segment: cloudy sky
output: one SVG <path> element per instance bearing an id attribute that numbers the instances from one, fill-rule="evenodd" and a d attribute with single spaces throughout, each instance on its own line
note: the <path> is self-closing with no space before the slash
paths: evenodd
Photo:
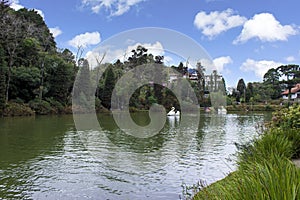
<path id="1" fill-rule="evenodd" d="M 91 55 L 91 51 L 104 41 L 121 32 L 136 28 L 149 27 L 155 27 L 166 28 L 177 31 L 186 35 L 202 46 L 211 57 L 216 68 L 225 78 L 227 86 L 236 86 L 238 80 L 243 77 L 246 82 L 255 81 L 261 81 L 264 74 L 269 68 L 276 67 L 283 64 L 299 64 L 300 58 L 300 17 L 299 10 L 300 4 L 295 0 L 181 0 L 76 0 L 69 1 L 54 0 L 12 0 L 11 8 L 18 9 L 23 7 L 36 9 L 44 18 L 55 38 L 59 48 L 70 48 L 74 53 L 79 45 L 83 47 L 85 56 Z M 145 45 L 153 48 L 159 53 L 164 54 L 164 41 L 153 41 Z M 178 61 L 165 54 L 166 60 L 172 64 Z M 138 44 L 133 40 L 127 45 L 133 47 Z M 119 49 L 120 54 L 124 53 Z"/>

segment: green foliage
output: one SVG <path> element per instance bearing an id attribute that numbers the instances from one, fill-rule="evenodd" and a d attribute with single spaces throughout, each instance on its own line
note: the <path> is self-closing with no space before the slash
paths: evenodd
<path id="1" fill-rule="evenodd" d="M 47 70 L 47 74 L 46 78 L 48 86 L 48 91 L 46 95 L 46 97 L 52 97 L 57 101 L 65 105 L 68 104 L 68 97 L 69 99 L 71 93 L 71 89 L 73 85 L 74 78 L 73 65 L 64 61 L 63 59 L 57 56 L 52 56 L 51 60 L 53 61 L 49 63 Z"/>
<path id="2" fill-rule="evenodd" d="M 35 99 L 33 101 L 32 99 L 29 103 L 30 108 L 36 112 L 34 113 L 41 115 L 45 115 L 54 113 L 54 111 L 49 102 L 43 100 Z"/>
<path id="3" fill-rule="evenodd" d="M 60 114 L 65 113 L 65 108 L 60 102 L 55 100 L 56 99 L 50 98 L 46 98 L 45 100 L 49 103 L 51 107 L 56 114 Z"/>
<path id="4" fill-rule="evenodd" d="M 239 163 L 238 161 L 239 166 L 242 170 L 249 163 L 256 162 L 260 162 L 266 160 L 268 160 L 270 156 L 275 155 L 286 158 L 291 158 L 293 155 L 294 151 L 293 142 L 288 139 L 282 130 L 273 130 L 263 135 L 262 136 L 262 137 L 254 140 L 251 144 L 245 145 L 242 146 L 241 151 L 239 155 Z"/>
<path id="5" fill-rule="evenodd" d="M 213 189 L 208 189 L 200 193 L 194 197 L 194 200 L 203 199 L 211 199 L 238 200 L 261 200 L 265 199 L 270 200 L 277 199 L 296 200 L 300 198 L 300 171 L 287 159 L 276 155 L 272 155 L 268 160 L 264 160 L 261 162 L 248 163 L 246 170 L 240 170 L 229 179 L 226 184 L 218 183 L 215 185 Z"/>
<path id="6" fill-rule="evenodd" d="M 16 67 L 12 68 L 10 93 L 10 97 L 11 99 L 20 98 L 27 102 L 34 98 L 38 94 L 38 90 L 40 81 L 40 72 L 38 68 L 34 67 L 29 67 L 19 66 L 21 67 Z"/>
<path id="7" fill-rule="evenodd" d="M 35 114 L 35 113 L 31 108 L 26 105 L 25 104 L 12 102 L 8 102 L 8 103 L 3 110 L 2 115 L 3 116 L 30 116 Z"/>
<path id="8" fill-rule="evenodd" d="M 238 93 L 239 92 L 238 96 L 238 100 L 241 98 L 243 98 L 245 94 L 246 90 L 246 85 L 243 79 L 241 79 L 238 81 L 237 88 Z"/>
<path id="9" fill-rule="evenodd" d="M 6 95 L 6 76 L 5 76 L 7 72 L 7 63 L 5 62 L 4 55 L 4 51 L 1 45 L 0 46 L 0 112 L 2 111 L 5 105 Z"/>
<path id="10" fill-rule="evenodd" d="M 210 94 L 211 104 L 217 107 L 216 108 L 216 109 L 222 106 L 226 106 L 227 100 L 225 95 L 221 92 L 211 92 Z"/>
<path id="11" fill-rule="evenodd" d="M 246 200 L 266 199 L 270 200 L 277 199 L 291 199 L 295 200 L 300 199 L 300 169 L 293 164 L 290 159 L 300 157 L 300 153 L 299 106 L 295 106 L 288 109 L 284 109 L 274 113 L 274 116 L 270 126 L 260 137 L 255 139 L 247 144 L 239 145 L 238 170 L 223 180 L 205 188 L 194 196 L 193 200 L 204 199 L 210 199 L 241 200 L 248 199 Z"/>
<path id="12" fill-rule="evenodd" d="M 57 52 L 56 44 L 53 37 L 43 19 L 35 10 L 29 10 L 25 8 L 16 11 L 9 7 L 8 2 L 0 1 L 0 15 L 2 20 L 0 20 L 0 109 L 10 100 L 20 99 L 26 103 L 38 97 L 42 100 L 43 97 L 52 98 L 64 105 L 68 104 L 70 100 L 70 93 L 73 83 L 75 77 L 76 69 L 74 61 L 74 57 L 70 51 L 66 50 L 62 52 Z M 41 103 L 41 107 L 48 109 L 47 103 Z M 63 109 L 55 102 L 54 109 L 57 105 L 59 110 Z M 32 103 L 33 107 L 38 110 L 36 103 Z M 15 104 L 13 108 L 20 110 Z M 44 111 L 38 111 L 38 113 L 44 113 Z M 21 102 L 19 107 L 22 107 Z"/>
<path id="13" fill-rule="evenodd" d="M 285 129 L 291 129 L 300 128 L 300 105 L 296 105 L 289 108 L 285 108 L 278 111 L 277 111 L 273 114 L 272 123 L 271 125 L 274 127 L 279 127 Z"/>
<path id="14" fill-rule="evenodd" d="M 101 97 L 101 101 L 104 107 L 110 109 L 111 105 L 111 96 L 114 88 L 115 82 L 115 75 L 113 70 L 112 67 L 109 67 L 106 74 L 104 84 L 104 86 Z"/>

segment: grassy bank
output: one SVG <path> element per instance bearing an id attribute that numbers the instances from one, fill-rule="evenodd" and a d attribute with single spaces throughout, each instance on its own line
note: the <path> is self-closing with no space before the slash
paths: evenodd
<path id="1" fill-rule="evenodd" d="M 253 105 L 242 104 L 238 105 L 230 105 L 226 107 L 227 111 L 233 111 L 231 112 L 240 111 L 275 111 L 280 109 L 284 106 L 281 106 L 277 104 L 261 104 Z"/>
<path id="2" fill-rule="evenodd" d="M 25 103 L 21 100 L 16 100 L 8 102 L 1 110 L 0 108 L 0 117 L 26 116 L 39 115 L 53 115 L 68 114 L 72 114 L 73 112 L 71 103 L 67 104 L 68 105 L 62 104 L 62 103 L 51 98 L 47 98 L 44 100 L 36 99 L 32 100 L 27 103 Z M 108 110 L 103 107 L 97 98 L 95 101 L 95 106 L 96 112 L 108 112 Z M 82 107 L 77 107 L 75 108 L 78 113 L 85 113 L 86 109 Z"/>
<path id="3" fill-rule="evenodd" d="M 296 106 L 289 109 L 284 109 L 273 114 L 273 120 L 266 131 L 252 141 L 247 144 L 239 145 L 238 162 L 238 169 L 233 173 L 224 179 L 203 189 L 194 196 L 194 200 L 204 199 L 247 200 L 267 199 L 272 200 L 277 199 L 295 200 L 300 199 L 300 169 L 295 166 L 291 160 L 293 158 L 300 158 L 300 106 Z"/>

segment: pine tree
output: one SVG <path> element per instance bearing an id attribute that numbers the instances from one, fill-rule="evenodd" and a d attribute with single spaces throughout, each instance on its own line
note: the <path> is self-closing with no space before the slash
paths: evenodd
<path id="1" fill-rule="evenodd" d="M 115 82 L 115 75 L 111 66 L 109 67 L 108 67 L 104 83 L 104 87 L 101 96 L 100 94 L 101 98 L 102 105 L 108 109 L 112 108 L 111 107 L 111 96 L 114 88 Z"/>
<path id="2" fill-rule="evenodd" d="M 0 46 L 0 112 L 2 111 L 5 105 L 6 97 L 6 75 L 7 65 L 4 58 L 4 52 L 2 46 Z"/>

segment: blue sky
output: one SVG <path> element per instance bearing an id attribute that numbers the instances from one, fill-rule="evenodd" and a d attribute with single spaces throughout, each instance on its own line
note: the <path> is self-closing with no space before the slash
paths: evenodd
<path id="1" fill-rule="evenodd" d="M 76 53 L 76 46 L 80 45 L 84 47 L 84 55 L 89 56 L 92 50 L 100 43 L 121 32 L 136 28 L 151 27 L 158 27 L 171 29 L 187 35 L 201 45 L 207 52 L 213 61 L 215 67 L 225 78 L 227 86 L 235 86 L 241 77 L 247 82 L 254 81 L 261 81 L 263 75 L 269 68 L 276 67 L 282 64 L 299 64 L 300 56 L 300 17 L 299 10 L 300 4 L 295 0 L 194 0 L 97 0 L 42 0 L 12 0 L 12 7 L 16 9 L 23 7 L 36 9 L 44 18 L 46 23 L 53 33 L 59 48 L 68 48 Z M 164 44 L 160 41 L 147 44 L 158 49 L 157 53 L 163 53 Z M 131 46 L 137 45 L 132 42 Z"/>

